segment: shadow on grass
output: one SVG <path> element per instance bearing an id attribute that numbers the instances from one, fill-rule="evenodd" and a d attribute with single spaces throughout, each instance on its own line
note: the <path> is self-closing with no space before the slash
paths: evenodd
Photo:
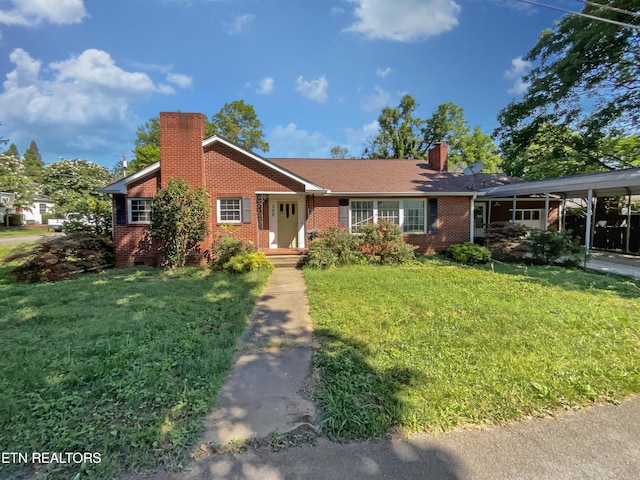
<path id="1" fill-rule="evenodd" d="M 344 338 L 325 328 L 317 328 L 315 332 L 323 347 L 315 354 L 315 365 L 319 370 L 323 385 L 315 396 L 322 414 L 322 430 L 335 440 L 351 440 L 381 438 L 401 425 L 405 407 L 399 394 L 403 388 L 414 383 L 424 382 L 423 374 L 417 370 L 395 367 L 383 370 L 373 368 L 368 360 L 371 354 L 368 346 L 349 338 Z"/>
<path id="2" fill-rule="evenodd" d="M 101 463 L 61 464 L 51 463 L 40 468 L 53 478 L 71 478 L 78 473 L 84 478 L 110 478 L 128 470 L 164 465 L 170 469 L 179 466 L 189 445 L 196 440 L 202 428 L 202 419 L 212 406 L 230 364 L 238 338 L 244 329 L 258 292 L 266 279 L 266 275 L 254 274 L 232 276 L 191 271 L 171 276 L 156 270 L 121 269 L 56 283 L 0 285 L 0 400 L 0 445 L 13 452 L 100 452 Z M 33 465 L 0 464 L 0 479 L 5 475 Z"/>

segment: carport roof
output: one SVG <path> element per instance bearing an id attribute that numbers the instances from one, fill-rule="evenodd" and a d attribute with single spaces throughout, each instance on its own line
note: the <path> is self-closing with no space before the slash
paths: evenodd
<path id="1" fill-rule="evenodd" d="M 630 168 L 628 169 L 599 173 L 562 177 L 486 188 L 481 190 L 486 197 L 508 197 L 538 194 L 558 194 L 566 198 L 587 197 L 588 191 L 592 190 L 594 196 L 601 197 L 633 195 L 640 195 L 640 168 Z"/>

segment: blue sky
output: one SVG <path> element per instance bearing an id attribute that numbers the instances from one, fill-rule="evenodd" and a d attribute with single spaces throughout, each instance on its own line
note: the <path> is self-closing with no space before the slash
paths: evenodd
<path id="1" fill-rule="evenodd" d="M 559 12 L 535 7 L 513 0 L 0 0 L 0 137 L 7 138 L 23 152 L 34 139 L 46 163 L 56 161 L 61 157 L 87 159 L 111 168 L 124 154 L 131 155 L 136 128 L 161 111 L 201 112 L 210 117 L 226 103 L 241 99 L 254 106 L 271 148 L 266 157 L 327 157 L 332 146 L 341 145 L 359 156 L 364 141 L 377 131 L 376 119 L 385 105 L 395 106 L 406 92 L 419 102 L 418 115 L 427 118 L 440 103 L 453 102 L 464 108 L 466 118 L 489 134 L 497 125 L 496 114 L 522 91 L 522 76 L 532 66 L 521 59 L 535 43 L 539 33 L 561 17 Z M 547 0 L 548 4 L 576 9 L 581 6 L 568 0 Z"/>

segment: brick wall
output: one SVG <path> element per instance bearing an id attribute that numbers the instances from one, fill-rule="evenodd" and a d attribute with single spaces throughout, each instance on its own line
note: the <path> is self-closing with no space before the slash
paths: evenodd
<path id="1" fill-rule="evenodd" d="M 198 113 L 160 112 L 160 133 L 162 176 L 162 186 L 166 187 L 171 179 L 178 178 L 186 180 L 192 188 L 196 189 L 204 185 L 204 169 L 202 143 L 204 136 L 204 125 L 205 119 L 204 115 Z"/>

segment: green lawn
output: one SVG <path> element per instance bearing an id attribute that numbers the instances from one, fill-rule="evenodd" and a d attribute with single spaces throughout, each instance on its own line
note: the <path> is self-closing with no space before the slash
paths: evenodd
<path id="1" fill-rule="evenodd" d="M 55 232 L 48 232 L 46 228 L 34 227 L 12 227 L 0 226 L 0 239 L 23 236 L 31 236 L 46 235 Z"/>
<path id="2" fill-rule="evenodd" d="M 324 430 L 334 437 L 346 439 L 380 437 L 391 429 L 409 432 L 446 430 L 468 424 L 493 424 L 532 415 L 545 415 L 564 408 L 574 408 L 600 401 L 618 401 L 640 391 L 640 289 L 638 284 L 619 278 L 548 267 L 521 267 L 505 265 L 475 269 L 432 260 L 416 266 L 398 267 L 359 266 L 328 270 L 305 270 L 312 316 L 322 345 L 315 359 L 325 386 L 315 394 L 324 415 Z"/>
<path id="3" fill-rule="evenodd" d="M 70 281 L 44 284 L 0 284 L 0 449 L 13 452 L 98 452 L 102 456 L 99 464 L 68 465 L 50 464 L 47 478 L 111 478 L 127 471 L 152 467 L 161 464 L 171 468 L 179 464 L 199 434 L 203 417 L 210 410 L 227 371 L 239 336 L 268 275 L 265 271 L 233 276 L 188 270 L 179 275 L 144 269 L 117 269 L 93 275 L 84 275 Z M 0 479 L 16 472 L 17 465 L 0 464 Z"/>

